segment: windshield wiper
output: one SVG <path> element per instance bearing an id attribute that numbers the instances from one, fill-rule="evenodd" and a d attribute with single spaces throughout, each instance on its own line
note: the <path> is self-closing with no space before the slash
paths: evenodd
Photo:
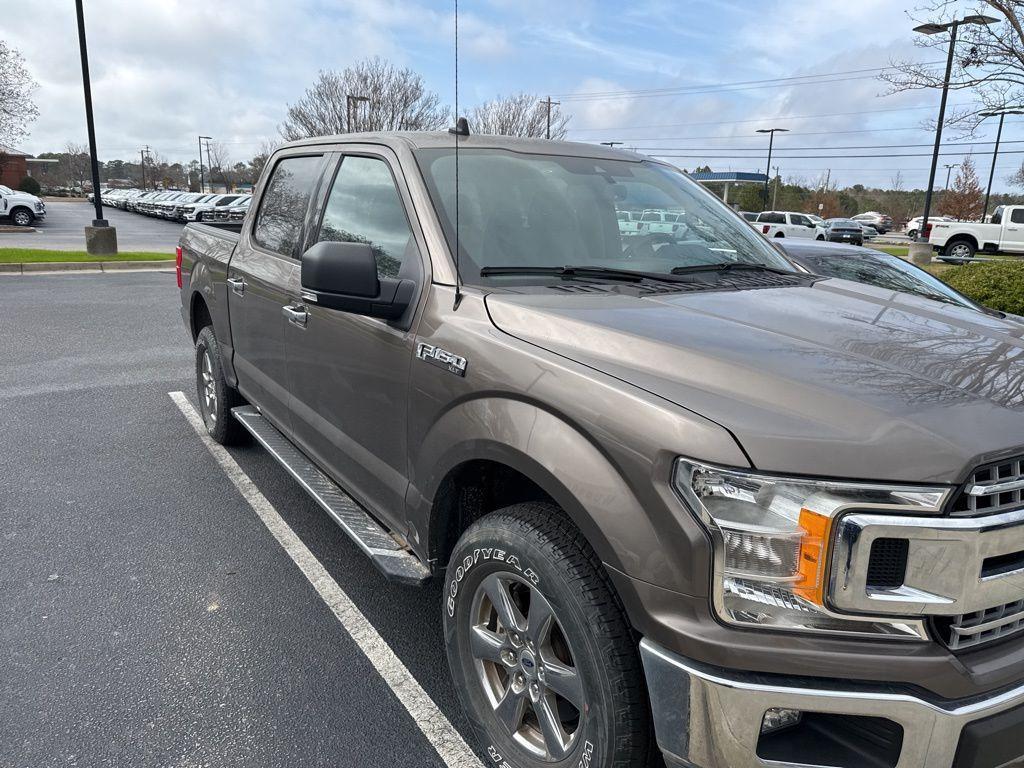
<path id="1" fill-rule="evenodd" d="M 721 272 L 736 270 L 757 270 L 786 275 L 793 274 L 798 274 L 793 271 L 782 269 L 759 263 L 741 262 L 721 262 L 719 263 L 703 264 L 674 267 L 671 271 L 671 275 L 680 275 L 710 271 Z"/>
<path id="2" fill-rule="evenodd" d="M 561 267 L 533 266 L 490 266 L 480 269 L 480 276 L 484 277 L 493 276 L 513 276 L 518 275 L 529 276 L 536 275 L 558 277 L 587 277 L 636 282 L 640 282 L 646 279 L 667 282 L 676 282 L 669 273 L 654 273 L 641 271 L 593 266 L 578 266 L 569 265 Z"/>

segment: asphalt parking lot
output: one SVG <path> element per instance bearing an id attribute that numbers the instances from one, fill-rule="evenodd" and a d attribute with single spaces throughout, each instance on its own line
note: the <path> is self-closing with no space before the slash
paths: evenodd
<path id="1" fill-rule="evenodd" d="M 243 497 L 168 393 L 181 391 L 193 402 L 192 347 L 181 322 L 172 271 L 122 274 L 0 276 L 0 410 L 0 543 L 0 642 L 4 655 L 0 685 L 0 766 L 7 768 L 54 766 L 479 766 L 459 734 L 469 735 L 448 676 L 442 643 L 439 584 L 420 590 L 390 585 L 263 450 L 253 445 L 229 450 L 253 488 Z M 309 552 L 303 571 L 249 503 L 261 494 Z M 310 560 L 326 569 L 313 587 Z M 334 594 L 331 607 L 320 595 Z"/>
<path id="2" fill-rule="evenodd" d="M 68 202 L 46 202 L 47 215 L 44 220 L 36 222 L 36 231 L 0 232 L 0 248 L 36 248 L 52 250 L 85 250 L 84 229 L 96 217 L 93 204 L 84 201 Z M 122 211 L 116 208 L 104 207 L 104 214 L 111 225 L 116 227 L 119 250 L 127 251 L 174 252 L 182 228 L 181 224 Z"/>

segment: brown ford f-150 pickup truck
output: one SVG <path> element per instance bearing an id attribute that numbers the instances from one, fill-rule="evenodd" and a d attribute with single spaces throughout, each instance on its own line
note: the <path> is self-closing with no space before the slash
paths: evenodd
<path id="1" fill-rule="evenodd" d="M 741 218 L 677 169 L 638 155 L 591 145 L 456 134 L 352 134 L 294 142 L 274 152 L 243 223 L 186 226 L 178 251 L 182 314 L 195 342 L 199 406 L 210 436 L 226 444 L 251 432 L 390 578 L 410 584 L 443 579 L 442 611 L 450 671 L 487 763 L 518 768 L 646 765 L 662 756 L 668 765 L 725 768 L 772 765 L 916 768 L 996 768 L 1024 757 L 1024 327 L 1009 320 L 911 294 L 803 273 Z M 622 237 L 619 213 L 670 210 L 681 224 L 671 232 Z"/>

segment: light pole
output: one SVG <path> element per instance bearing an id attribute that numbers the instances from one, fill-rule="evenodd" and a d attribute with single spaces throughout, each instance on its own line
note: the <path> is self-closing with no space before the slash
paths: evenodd
<path id="1" fill-rule="evenodd" d="M 86 249 L 88 253 L 99 255 L 117 254 L 116 228 L 110 227 L 103 215 L 93 111 L 83 4 L 82 0 L 76 0 L 76 10 L 81 62 L 88 137 L 90 149 L 91 170 L 95 216 L 91 226 L 85 228 Z"/>
<path id="2" fill-rule="evenodd" d="M 358 110 L 358 103 L 363 102 L 369 102 L 369 98 L 365 96 L 347 94 L 346 97 L 347 121 L 346 128 L 348 133 L 352 133 L 353 113 L 354 111 Z"/>
<path id="3" fill-rule="evenodd" d="M 944 164 L 944 166 L 947 170 L 947 177 L 945 185 L 944 191 L 948 192 L 950 181 L 951 173 L 952 169 L 957 168 L 960 164 Z"/>
<path id="4" fill-rule="evenodd" d="M 969 15 L 960 20 L 944 23 L 929 23 L 915 27 L 913 31 L 927 35 L 939 34 L 948 30 L 950 37 L 945 73 L 942 90 L 928 185 L 926 192 L 924 213 L 918 235 L 918 239 L 927 232 L 927 228 L 931 205 L 933 189 L 937 167 L 948 92 L 958 27 L 964 24 L 973 24 L 984 25 L 996 23 L 998 19 L 981 15 Z M 928 262 L 931 258 L 931 253 L 929 249 Z"/>
<path id="5" fill-rule="evenodd" d="M 994 174 L 1004 120 L 1005 116 L 1009 114 L 1019 115 L 1024 113 L 1022 110 L 1001 110 L 981 113 L 981 117 L 987 118 L 998 115 L 999 121 L 991 165 L 982 214 L 981 222 L 985 221 L 989 204 Z"/>
<path id="6" fill-rule="evenodd" d="M 614 148 L 614 146 L 623 144 L 623 142 L 619 141 L 608 141 L 604 142 L 599 142 L 603 145 L 609 146 L 610 148 Z"/>
<path id="7" fill-rule="evenodd" d="M 756 133 L 766 133 L 770 135 L 764 185 L 763 194 L 763 208 L 767 208 L 768 198 L 768 190 L 774 135 L 777 132 L 788 132 L 788 129 L 782 128 L 772 128 L 768 129 L 757 129 Z"/>
<path id="8" fill-rule="evenodd" d="M 200 175 L 200 192 L 205 194 L 205 185 L 204 172 L 202 158 L 203 145 L 202 144 L 203 140 L 209 141 L 213 137 L 198 135 L 199 145 L 199 153 Z"/>

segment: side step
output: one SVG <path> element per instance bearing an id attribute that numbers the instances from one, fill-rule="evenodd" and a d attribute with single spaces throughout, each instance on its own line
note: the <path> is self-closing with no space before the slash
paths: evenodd
<path id="1" fill-rule="evenodd" d="M 253 436 L 298 482 L 337 523 L 389 580 L 406 584 L 420 585 L 430 577 L 430 572 L 417 557 L 406 549 L 369 515 L 343 490 L 329 478 L 252 406 L 243 406 L 232 409 L 232 414 Z"/>

